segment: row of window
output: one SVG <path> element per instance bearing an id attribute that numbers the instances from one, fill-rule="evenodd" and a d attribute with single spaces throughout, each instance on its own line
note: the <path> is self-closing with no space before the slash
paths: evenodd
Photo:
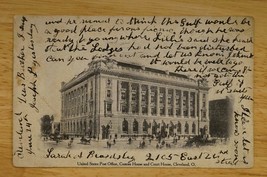
<path id="1" fill-rule="evenodd" d="M 196 125 L 194 121 L 191 125 L 187 122 L 183 125 L 179 122 L 176 124 L 171 123 L 168 127 L 165 123 L 156 123 L 155 120 L 152 124 L 147 122 L 148 121 L 144 120 L 142 126 L 142 133 L 149 133 L 148 132 L 150 128 L 153 135 L 164 133 L 162 132 L 166 133 L 168 128 L 168 134 L 172 136 L 174 135 L 175 129 L 176 129 L 177 134 L 183 134 L 181 133 L 188 134 L 196 134 Z M 90 121 L 88 126 L 86 126 L 86 121 L 81 121 L 71 122 L 71 121 L 63 123 L 63 130 L 61 131 L 65 132 L 88 133 L 92 132 L 93 128 L 93 124 L 91 120 Z M 126 134 L 129 134 L 129 124 L 128 122 L 125 118 L 122 123 L 122 132 Z M 133 122 L 132 128 L 132 132 L 135 134 L 141 133 L 140 131 L 139 133 L 139 126 L 140 126 L 136 118 Z M 189 132 L 190 128 L 189 126 L 191 126 L 191 133 L 190 130 Z M 184 132 L 181 132 L 183 128 Z"/>
<path id="2" fill-rule="evenodd" d="M 88 98 L 88 88 L 87 84 L 84 85 L 68 93 L 63 94 L 62 103 L 62 113 L 64 116 L 65 117 L 69 117 L 81 115 L 88 112 L 87 106 Z M 94 98 L 93 97 L 93 83 L 91 80 L 90 89 L 90 99 Z"/>
<path id="3" fill-rule="evenodd" d="M 196 104 L 197 104 L 195 92 L 184 91 L 153 86 L 143 85 L 139 86 L 137 83 L 121 82 L 120 98 L 120 109 L 122 113 L 130 113 L 137 114 L 140 112 L 147 115 L 149 110 L 152 115 L 157 115 L 166 116 L 164 115 L 172 116 L 176 115 L 177 117 L 182 115 L 186 117 L 196 117 Z M 87 83 L 85 85 L 66 94 L 64 94 L 64 99 L 62 99 L 62 113 L 64 117 L 68 117 L 77 116 L 88 112 L 88 105 L 87 107 L 88 100 L 88 94 Z M 112 83 L 112 79 L 106 79 L 106 98 L 104 104 L 105 116 L 112 116 L 112 88 L 111 90 Z M 202 103 L 202 110 L 206 110 L 206 96 L 207 95 L 203 94 Z M 89 99 L 93 99 L 93 83 L 91 80 L 90 89 L 90 97 Z M 206 111 L 202 111 L 202 117 L 206 117 Z M 92 110 L 90 105 L 89 109 Z"/>
<path id="4" fill-rule="evenodd" d="M 143 114 L 148 114 L 148 111 L 150 111 L 152 115 L 157 115 L 157 105 L 159 108 L 159 115 L 165 115 L 174 116 L 172 115 L 180 116 L 182 115 L 188 117 L 188 116 L 195 117 L 196 115 L 196 105 L 197 103 L 196 98 L 197 94 L 194 92 L 184 91 L 173 89 L 162 88 L 158 88 L 155 86 L 151 86 L 149 90 L 149 85 L 143 85 L 139 86 L 138 84 L 134 83 L 125 82 L 121 82 L 120 100 L 121 106 L 121 112 L 124 113 L 133 113 L 133 114 L 141 112 Z M 206 106 L 206 101 L 205 94 L 203 94 L 202 104 L 204 109 Z M 148 107 L 148 103 L 150 103 L 150 108 Z M 183 110 L 183 112 L 180 111 Z"/>
<path id="5" fill-rule="evenodd" d="M 65 132 L 77 132 L 75 133 L 79 132 L 92 131 L 93 127 L 93 123 L 92 120 L 90 120 L 88 125 L 87 126 L 85 119 L 84 121 L 80 120 L 82 121 L 70 121 L 62 123 L 63 127 L 62 125 L 62 131 Z"/>
<path id="6" fill-rule="evenodd" d="M 179 122 L 175 125 L 172 123 L 169 125 L 168 126 L 164 123 L 163 122 L 160 126 L 160 123 L 153 122 L 152 125 L 145 120 L 144 120 L 142 125 L 142 129 L 143 133 L 148 133 L 148 131 L 151 127 L 152 134 L 161 134 L 167 132 L 167 128 L 168 130 L 169 135 L 173 136 L 175 129 L 178 134 L 182 134 L 182 129 L 184 130 L 184 134 L 196 134 L 196 125 L 194 121 L 191 125 L 191 132 L 189 131 L 190 129 L 189 124 L 187 121 L 184 125 L 184 127 L 181 126 L 183 125 Z M 125 118 L 122 123 L 122 132 L 126 134 L 129 134 L 129 124 L 127 120 Z M 134 120 L 132 126 L 132 132 L 135 134 L 141 133 L 139 131 L 139 124 L 137 120 Z"/>

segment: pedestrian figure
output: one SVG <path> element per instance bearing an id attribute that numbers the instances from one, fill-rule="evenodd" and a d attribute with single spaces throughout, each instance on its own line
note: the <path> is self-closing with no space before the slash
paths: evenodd
<path id="1" fill-rule="evenodd" d="M 129 137 L 128 142 L 130 145 L 132 142 L 132 141 L 131 137 Z"/>
<path id="2" fill-rule="evenodd" d="M 162 147 L 161 143 L 159 141 L 156 146 L 157 149 L 161 149 Z"/>
<path id="3" fill-rule="evenodd" d="M 149 140 L 149 146 L 151 143 L 152 139 L 150 137 Z"/>
<path id="4" fill-rule="evenodd" d="M 165 141 L 163 140 L 161 144 L 163 147 L 165 145 Z"/>
<path id="5" fill-rule="evenodd" d="M 143 149 L 145 146 L 145 144 L 144 137 L 142 141 L 140 141 L 139 146 L 139 148 Z"/>
<path id="6" fill-rule="evenodd" d="M 107 148 L 111 148 L 111 143 L 109 139 L 107 142 Z"/>
<path id="7" fill-rule="evenodd" d="M 114 137 L 113 143 L 115 146 L 116 142 L 116 141 Z"/>
<path id="8" fill-rule="evenodd" d="M 71 147 L 73 142 L 73 138 L 71 138 L 68 144 L 69 149 Z"/>

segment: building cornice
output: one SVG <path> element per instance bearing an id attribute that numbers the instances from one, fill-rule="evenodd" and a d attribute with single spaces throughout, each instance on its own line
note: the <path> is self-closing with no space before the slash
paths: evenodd
<path id="1" fill-rule="evenodd" d="M 100 59 L 98 60 L 94 60 L 88 64 L 89 68 L 85 70 L 71 80 L 67 83 L 63 83 L 60 91 L 63 92 L 76 85 L 91 77 L 91 76 L 103 73 L 104 74 L 114 75 L 114 76 L 143 81 L 147 81 L 152 82 L 159 83 L 167 85 L 179 86 L 180 87 L 191 88 L 203 90 L 209 90 L 208 84 L 200 84 L 195 80 L 190 78 L 185 75 L 180 74 L 152 68 L 147 67 L 136 64 L 129 63 L 118 61 L 111 59 Z"/>

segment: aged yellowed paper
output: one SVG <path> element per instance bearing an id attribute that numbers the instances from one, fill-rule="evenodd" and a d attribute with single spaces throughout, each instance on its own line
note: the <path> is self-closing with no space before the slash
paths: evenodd
<path id="1" fill-rule="evenodd" d="M 176 167 L 248 168 L 253 166 L 253 32 L 254 23 L 252 17 L 152 17 L 81 16 L 77 17 L 67 16 L 15 16 L 14 21 L 14 35 L 13 136 L 13 161 L 15 166 L 28 167 Z"/>

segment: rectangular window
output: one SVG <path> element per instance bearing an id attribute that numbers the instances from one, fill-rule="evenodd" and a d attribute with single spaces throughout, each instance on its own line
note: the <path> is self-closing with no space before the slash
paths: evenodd
<path id="1" fill-rule="evenodd" d="M 177 117 L 181 115 L 180 109 L 178 108 L 176 108 L 176 115 Z"/>
<path id="2" fill-rule="evenodd" d="M 187 117 L 188 117 L 188 91 L 184 91 L 183 94 L 183 115 Z"/>
<path id="3" fill-rule="evenodd" d="M 152 105 L 156 105 L 157 97 L 156 96 L 157 88 L 153 86 L 151 88 L 151 101 Z"/>
<path id="4" fill-rule="evenodd" d="M 168 97 L 168 104 L 171 105 L 172 103 L 172 98 L 170 97 Z"/>
<path id="5" fill-rule="evenodd" d="M 148 86 L 146 85 L 142 85 L 141 87 L 142 91 L 141 89 L 142 98 L 142 102 L 147 102 L 148 98 Z"/>
<path id="6" fill-rule="evenodd" d="M 111 90 L 108 89 L 107 92 L 107 96 L 106 94 L 107 98 L 111 98 Z"/>
<path id="7" fill-rule="evenodd" d="M 173 109 L 172 108 L 168 108 L 168 115 L 171 116 L 173 115 Z"/>
<path id="8" fill-rule="evenodd" d="M 104 104 L 105 108 L 105 116 L 107 116 L 111 117 L 112 115 L 112 103 L 110 102 L 105 102 L 105 106 Z"/>
<path id="9" fill-rule="evenodd" d="M 126 100 L 126 90 L 122 90 L 121 93 L 121 98 L 122 100 Z"/>
<path id="10" fill-rule="evenodd" d="M 165 115 L 165 109 L 164 108 L 160 108 L 160 115 Z"/>
<path id="11" fill-rule="evenodd" d="M 148 112 L 147 107 L 142 107 L 142 114 L 147 114 Z"/>
<path id="12" fill-rule="evenodd" d="M 142 94 L 142 102 L 146 102 L 146 95 L 144 94 Z"/>
<path id="13" fill-rule="evenodd" d="M 195 117 L 195 93 L 191 92 L 190 95 L 190 115 L 191 117 Z"/>
<path id="14" fill-rule="evenodd" d="M 136 102 L 135 101 L 137 100 L 137 96 L 136 92 L 132 92 L 132 101 Z"/>
<path id="15" fill-rule="evenodd" d="M 107 113 L 112 113 L 112 103 L 107 103 Z"/>
<path id="16" fill-rule="evenodd" d="M 126 105 L 124 104 L 123 103 L 121 107 L 122 113 L 127 113 L 128 111 L 128 109 Z"/>
<path id="17" fill-rule="evenodd" d="M 134 114 L 138 113 L 138 108 L 136 104 L 132 104 L 132 113 Z"/>
<path id="18" fill-rule="evenodd" d="M 160 94 L 160 104 L 163 104 L 164 99 L 162 94 L 161 96 Z"/>
<path id="19" fill-rule="evenodd" d="M 151 103 L 156 104 L 156 97 L 154 93 L 152 94 L 151 92 Z"/>
<path id="20" fill-rule="evenodd" d="M 151 115 L 156 115 L 157 114 L 156 109 L 156 107 L 151 107 Z"/>

